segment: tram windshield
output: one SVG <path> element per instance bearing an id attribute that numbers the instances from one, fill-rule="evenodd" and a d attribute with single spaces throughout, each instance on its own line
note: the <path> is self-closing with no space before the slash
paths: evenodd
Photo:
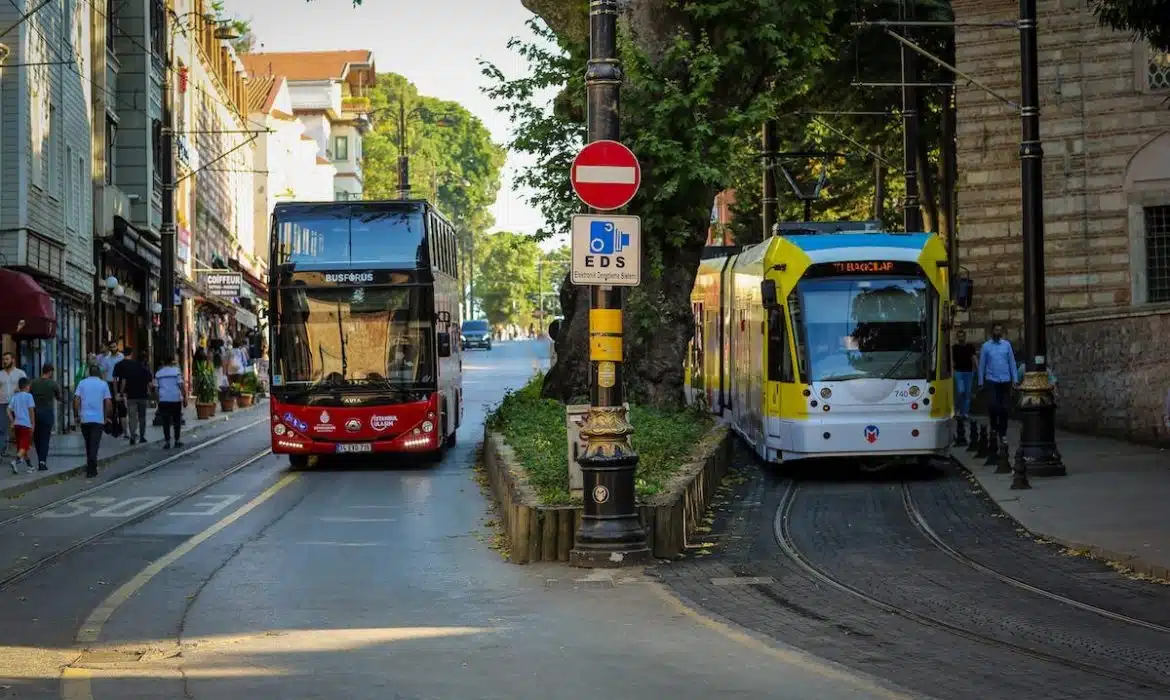
<path id="1" fill-rule="evenodd" d="M 842 381 L 858 379 L 919 379 L 934 375 L 934 332 L 933 293 L 927 280 L 911 278 L 811 278 L 798 283 L 794 301 L 799 308 L 794 316 L 802 335 L 799 354 L 801 374 L 811 381 Z"/>

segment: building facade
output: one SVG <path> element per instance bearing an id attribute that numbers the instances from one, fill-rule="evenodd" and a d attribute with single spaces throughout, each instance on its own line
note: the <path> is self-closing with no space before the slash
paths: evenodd
<path id="1" fill-rule="evenodd" d="M 192 356 L 198 346 L 212 351 L 237 339 L 254 338 L 258 332 L 266 272 L 256 255 L 255 204 L 252 182 L 255 168 L 254 153 L 265 128 L 248 121 L 248 87 L 243 65 L 212 13 L 208 0 L 176 0 L 175 7 L 172 101 L 175 129 L 177 249 L 181 305 L 179 345 L 184 359 Z M 227 288 L 205 284 L 210 275 L 239 277 L 239 285 Z"/>
<path id="2" fill-rule="evenodd" d="M 334 185 L 337 168 L 333 163 L 318 155 L 318 143 L 307 134 L 305 125 L 295 117 L 288 80 L 278 76 L 255 76 L 249 82 L 249 118 L 252 124 L 263 130 L 256 141 L 254 187 L 254 229 L 256 233 L 255 255 L 267 265 L 268 259 L 268 237 L 262 233 L 270 231 L 270 215 L 279 201 L 327 201 L 334 198 Z"/>
<path id="3" fill-rule="evenodd" d="M 1170 326 L 1170 114 L 1164 102 L 1170 97 L 1170 60 L 1128 36 L 1100 27 L 1084 1 L 1040 0 L 1039 63 L 1044 171 L 1045 240 L 1049 361 L 1058 379 L 1058 419 L 1067 427 L 1150 441 L 1168 437 L 1162 419 L 1170 383 L 1170 350 L 1159 332 Z M 957 68 L 986 84 L 998 97 L 970 85 L 958 90 L 959 193 L 959 261 L 976 283 L 975 307 L 961 320 L 978 339 L 992 322 L 1003 322 L 1014 339 L 1022 338 L 1022 249 L 1019 159 L 1019 115 L 998 98 L 1019 99 L 1019 38 L 1014 29 L 957 28 Z M 956 22 L 988 22 L 1014 19 L 1019 8 L 1005 0 L 953 2 Z"/>
<path id="4" fill-rule="evenodd" d="M 94 290 L 92 158 L 90 136 L 94 115 L 91 103 L 93 42 L 90 4 L 84 0 L 67 0 L 46 4 L 17 0 L 0 5 L 0 25 L 11 29 L 2 40 L 5 59 L 0 71 L 0 267 L 30 275 L 43 293 L 51 297 L 56 323 L 31 338 L 21 327 L 2 328 L 4 350 L 16 353 L 19 365 L 33 375 L 47 362 L 59 367 L 58 376 L 69 388 L 85 358 Z M 62 429 L 70 427 L 68 411 L 58 411 Z"/>
<path id="5" fill-rule="evenodd" d="M 245 55 L 243 59 L 252 80 L 283 78 L 287 84 L 293 114 L 304 127 L 305 134 L 317 144 L 317 156 L 336 168 L 332 200 L 363 199 L 364 181 L 362 170 L 362 137 L 369 129 L 370 106 L 369 91 L 376 81 L 376 70 L 372 52 L 361 50 L 347 51 L 259 53 Z"/>

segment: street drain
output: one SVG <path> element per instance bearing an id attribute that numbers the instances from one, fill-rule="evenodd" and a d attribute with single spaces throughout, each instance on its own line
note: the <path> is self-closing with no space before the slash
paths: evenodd
<path id="1" fill-rule="evenodd" d="M 139 651 L 117 650 L 86 650 L 74 665 L 84 666 L 98 664 L 116 664 L 136 662 L 140 661 L 144 657 L 146 652 Z"/>

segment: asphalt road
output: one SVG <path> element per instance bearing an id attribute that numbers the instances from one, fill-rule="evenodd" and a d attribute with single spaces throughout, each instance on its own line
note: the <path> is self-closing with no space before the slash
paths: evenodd
<path id="1" fill-rule="evenodd" d="M 213 698 L 217 700 L 332 698 L 387 700 L 646 698 L 774 698 L 781 700 L 912 697 L 887 684 L 702 615 L 679 601 L 643 572 L 593 573 L 554 566 L 519 567 L 506 563 L 487 545 L 489 512 L 472 472 L 485 408 L 525 382 L 547 356 L 547 346 L 537 342 L 501 343 L 490 352 L 469 352 L 465 360 L 466 417 L 456 446 L 440 465 L 358 463 L 290 473 L 285 460 L 264 453 L 268 439 L 261 424 L 150 472 L 52 507 L 45 496 L 32 496 L 26 504 L 7 504 L 0 530 L 0 698 L 67 698 L 71 700 L 129 700 L 137 698 Z"/>

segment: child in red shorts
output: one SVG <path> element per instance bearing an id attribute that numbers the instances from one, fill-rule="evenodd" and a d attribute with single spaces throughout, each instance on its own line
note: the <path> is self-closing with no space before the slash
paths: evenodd
<path id="1" fill-rule="evenodd" d="M 17 392 L 11 396 L 8 405 L 8 419 L 11 426 L 16 440 L 18 456 L 10 465 L 14 474 L 19 474 L 21 465 L 25 466 L 27 472 L 32 472 L 36 469 L 28 460 L 28 453 L 31 446 L 33 432 L 35 425 L 35 402 L 29 390 L 31 383 L 25 376 L 19 380 Z"/>

